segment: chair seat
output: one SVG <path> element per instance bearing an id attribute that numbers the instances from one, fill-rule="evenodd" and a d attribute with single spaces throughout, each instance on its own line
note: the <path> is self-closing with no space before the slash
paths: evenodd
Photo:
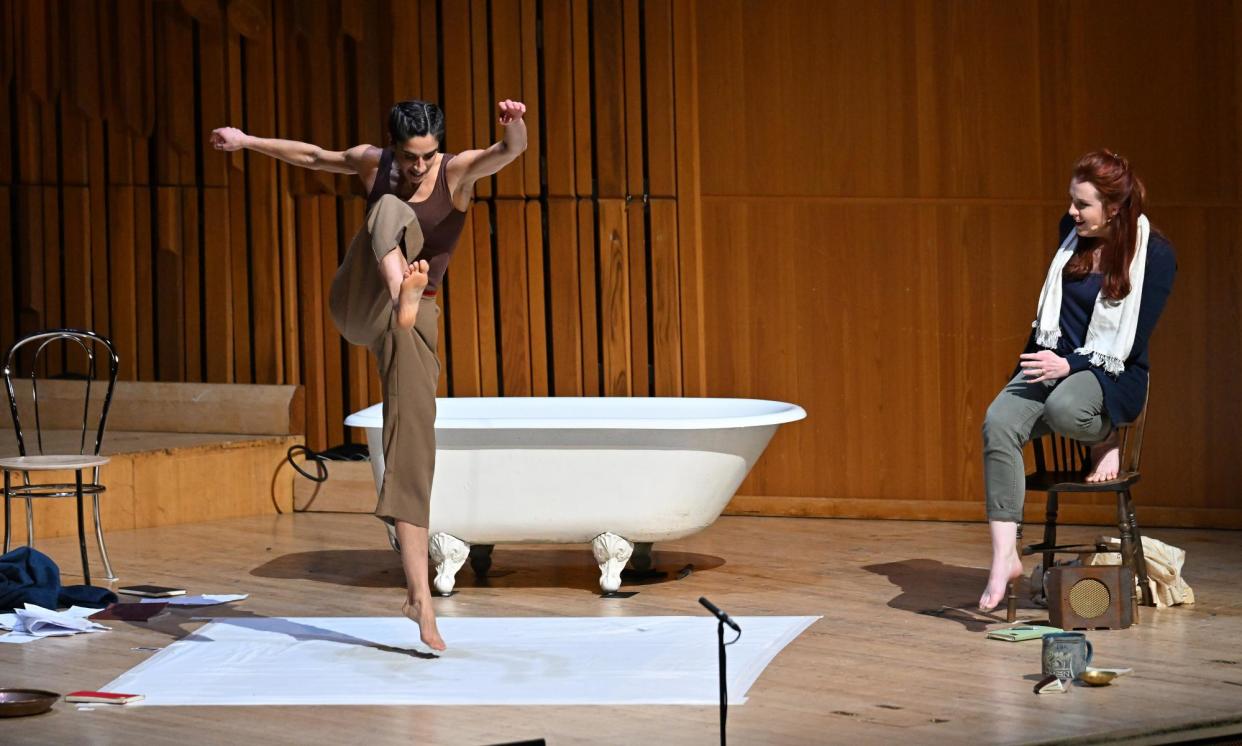
<path id="1" fill-rule="evenodd" d="M 1026 491 L 1087 492 L 1116 492 L 1126 489 L 1139 481 L 1140 476 L 1139 472 L 1122 472 L 1116 479 L 1099 482 L 1085 482 L 1086 474 L 1081 471 L 1049 471 L 1026 476 Z"/>
<path id="2" fill-rule="evenodd" d="M 50 471 L 86 469 L 104 465 L 110 462 L 108 457 L 92 455 L 41 455 L 37 456 L 13 457 L 0 459 L 0 469 L 7 471 Z"/>

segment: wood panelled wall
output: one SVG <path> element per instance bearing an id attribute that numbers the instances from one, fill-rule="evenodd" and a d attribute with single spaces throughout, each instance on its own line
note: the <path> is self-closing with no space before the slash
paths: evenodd
<path id="1" fill-rule="evenodd" d="M 224 156 L 205 147 L 207 131 L 222 124 L 333 147 L 384 140 L 383 116 L 394 99 L 422 96 L 442 102 L 448 119 L 447 150 L 484 146 L 496 139 L 495 100 L 518 97 L 529 104 L 530 150 L 480 190 L 441 296 L 443 395 L 709 395 L 775 398 L 806 406 L 810 419 L 781 429 L 732 508 L 745 513 L 981 519 L 980 423 L 1027 335 L 1074 159 L 1089 149 L 1109 145 L 1129 157 L 1149 183 L 1152 218 L 1179 250 L 1180 275 L 1153 344 L 1154 382 L 1140 503 L 1147 523 L 1242 527 L 1242 447 L 1232 433 L 1242 414 L 1235 373 L 1242 362 L 1242 0 L 1189 3 L 1044 0 L 437 0 L 0 0 L 0 261 L 13 278 L 0 284 L 0 342 L 34 328 L 64 324 L 105 330 L 121 344 L 129 378 L 305 384 L 311 445 L 345 441 L 342 416 L 380 397 L 373 369 L 363 352 L 343 345 L 325 312 L 326 288 L 341 252 L 362 218 L 363 196 L 348 178 L 304 172 L 249 154 Z M 1062 515 L 1108 522 L 1112 508 L 1099 501 Z"/>
<path id="2" fill-rule="evenodd" d="M 0 342 L 31 330 L 62 325 L 92 328 L 112 336 L 123 356 L 122 376 L 127 379 L 305 384 L 309 445 L 320 448 L 348 440 L 343 416 L 380 399 L 380 385 L 367 351 L 343 343 L 326 312 L 327 288 L 349 239 L 362 223 L 365 199 L 355 178 L 296 169 L 250 153 L 220 154 L 206 144 L 211 128 L 233 124 L 253 134 L 305 140 L 330 148 L 386 141 L 386 115 L 393 101 L 412 97 L 440 101 L 447 115 L 446 150 L 486 147 L 501 137 L 495 102 L 509 97 L 527 102 L 530 143 L 524 157 L 476 189 L 478 197 L 441 294 L 441 395 L 680 395 L 683 391 L 683 338 L 682 297 L 699 297 L 680 267 L 698 248 L 680 252 L 672 0 L 48 0 L 2 0 L 4 51 L 0 121 L 6 146 L 0 154 L 0 258 L 12 279 L 0 285 Z"/>
<path id="3" fill-rule="evenodd" d="M 1141 483 L 1136 490 L 1140 520 L 1153 524 L 1242 527 L 1242 399 L 1237 390 L 1242 351 L 1242 2 L 943 2 L 912 0 L 875 3 L 818 0 L 700 2 L 697 35 L 705 292 L 708 392 L 796 400 L 809 411 L 806 423 L 781 429 L 733 508 L 773 514 L 979 518 L 983 515 L 980 429 L 985 410 L 1014 367 L 1027 337 L 1067 196 L 1070 168 L 1081 154 L 1104 145 L 1125 154 L 1148 183 L 1151 219 L 1177 247 L 1180 274 L 1152 343 L 1153 384 Z M 1063 507 L 1062 518 L 1115 521 L 1110 496 L 1087 508 Z"/>

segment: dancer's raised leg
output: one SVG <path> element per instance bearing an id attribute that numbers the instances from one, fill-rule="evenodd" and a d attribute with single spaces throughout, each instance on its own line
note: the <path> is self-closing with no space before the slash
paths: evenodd
<path id="1" fill-rule="evenodd" d="M 397 520 L 395 525 L 401 552 L 402 563 L 407 583 L 407 598 L 402 607 L 402 612 L 419 626 L 421 640 L 433 650 L 444 651 L 446 646 L 437 629 L 428 577 L 428 528 Z"/>

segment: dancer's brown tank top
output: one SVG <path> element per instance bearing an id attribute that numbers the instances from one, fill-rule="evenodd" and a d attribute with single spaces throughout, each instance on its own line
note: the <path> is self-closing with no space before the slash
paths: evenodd
<path id="1" fill-rule="evenodd" d="M 424 239 L 424 246 L 417 258 L 429 261 L 428 290 L 438 290 L 465 223 L 466 213 L 454 208 L 447 180 L 448 164 L 455 155 L 446 153 L 442 156 L 436 181 L 430 196 L 421 202 L 409 202 L 417 217 Z M 384 148 L 373 186 L 368 198 L 367 210 L 385 194 L 392 193 L 392 166 L 393 152 L 388 148 Z"/>

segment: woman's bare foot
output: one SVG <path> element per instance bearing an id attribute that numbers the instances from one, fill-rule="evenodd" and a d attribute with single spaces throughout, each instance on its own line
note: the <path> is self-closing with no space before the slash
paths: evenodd
<path id="1" fill-rule="evenodd" d="M 1105 440 L 1091 446 L 1091 459 L 1093 466 L 1092 470 L 1086 477 L 1086 482 L 1102 482 L 1117 479 L 1119 471 L 1119 451 L 1120 441 L 1117 430 L 1113 429 Z"/>
<path id="2" fill-rule="evenodd" d="M 420 637 L 423 643 L 432 649 L 438 651 L 444 651 L 446 646 L 438 631 L 433 609 L 429 598 L 421 602 L 407 598 L 402 607 L 402 613 L 417 624 L 420 629 Z"/>
<path id="3" fill-rule="evenodd" d="M 405 269 L 396 302 L 397 319 L 398 327 L 402 329 L 410 329 L 415 325 L 420 301 L 424 290 L 428 282 L 429 263 L 424 260 L 416 260 L 408 265 Z"/>
<path id="4" fill-rule="evenodd" d="M 987 586 L 979 601 L 979 611 L 989 612 L 995 609 L 1005 598 L 1008 585 L 1023 575 L 1023 568 L 1020 557 L 1015 551 L 1006 558 L 998 562 L 994 559 Z"/>

